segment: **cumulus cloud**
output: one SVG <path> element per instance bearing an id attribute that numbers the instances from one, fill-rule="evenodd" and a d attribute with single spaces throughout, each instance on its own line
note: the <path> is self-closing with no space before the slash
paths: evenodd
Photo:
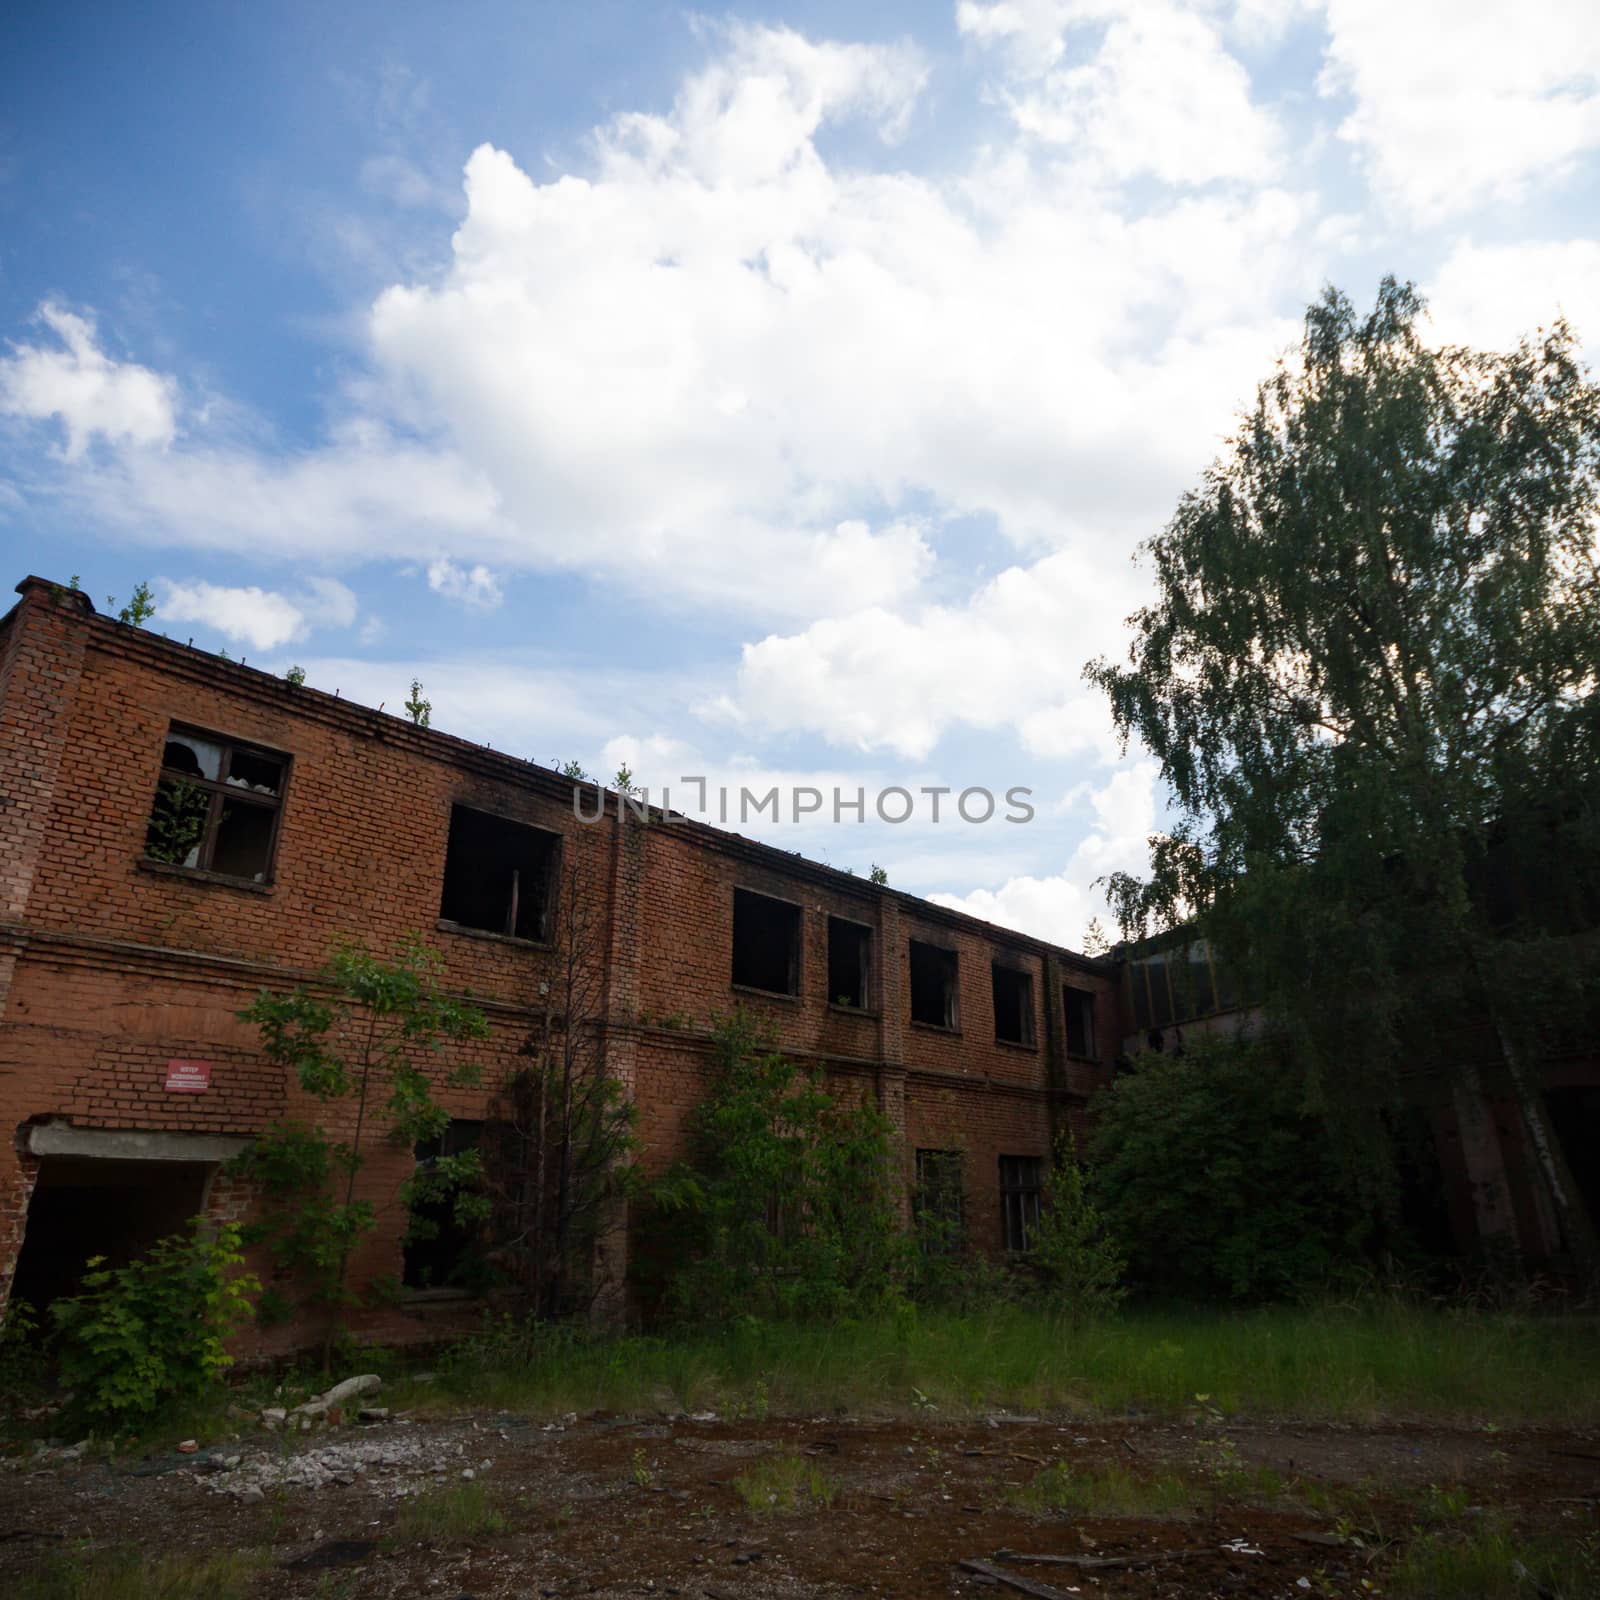
<path id="1" fill-rule="evenodd" d="M 1274 310 L 1312 289 L 1312 197 L 1260 183 L 1182 193 L 1136 213 L 1094 177 L 1096 152 L 1026 134 L 933 176 L 899 166 L 894 143 L 916 117 L 928 69 L 912 47 L 813 42 L 782 28 L 711 28 L 712 55 L 661 113 L 624 113 L 595 131 L 583 167 L 539 179 L 487 144 L 465 164 L 464 214 L 442 271 L 378 294 L 366 322 L 370 368 L 344 396 L 344 419 L 320 447 L 279 452 L 193 423 L 180 441 L 158 428 L 125 431 L 111 461 L 78 463 L 60 486 L 92 518 L 153 541 L 308 558 L 448 560 L 462 571 L 567 570 L 768 622 L 796 622 L 916 603 L 950 519 L 979 518 L 1023 549 L 1067 548 L 1146 532 L 1205 459 L 1294 321 Z M 1105 94 L 1130 104 L 1166 90 L 1118 77 L 1136 68 L 1132 10 L 1106 27 Z M 1223 112 L 1190 109 L 1216 125 L 1207 139 L 1175 138 L 1238 173 Z M 848 121 L 882 141 L 850 140 L 848 160 L 818 141 Z"/>
<path id="2" fill-rule="evenodd" d="M 1493 200 L 1516 200 L 1535 185 L 1569 174 L 1578 158 L 1600 147 L 1600 32 L 1590 0 L 1525 0 L 1512 11 L 1492 0 L 1414 0 L 1398 7 L 1389 0 L 1327 0 L 1327 62 L 1321 82 L 1326 94 L 1351 96 L 1353 104 L 1338 133 L 1358 151 L 1375 184 L 1393 205 L 1426 222 Z"/>
<path id="3" fill-rule="evenodd" d="M 305 637 L 315 626 L 349 627 L 359 611 L 356 597 L 345 585 L 330 577 L 311 577 L 300 594 L 292 597 L 256 586 L 224 586 L 197 579 L 184 581 L 157 578 L 154 583 L 158 614 L 164 622 L 199 623 L 262 652 Z"/>
<path id="4" fill-rule="evenodd" d="M 1491 244 L 1462 241 L 1423 286 L 1428 295 L 1433 332 L 1446 341 L 1503 350 L 1564 314 L 1591 354 L 1600 351 L 1600 240 L 1580 239 L 1560 241 L 1531 240 Z"/>
<path id="5" fill-rule="evenodd" d="M 1116 870 L 1140 871 L 1148 867 L 1148 839 L 1155 830 L 1158 766 L 1147 759 L 1117 771 L 1101 787 L 1084 789 L 1093 818 L 1090 830 L 1076 847 L 1061 873 L 1047 876 L 1020 875 L 1009 878 L 996 889 L 979 888 L 965 895 L 936 893 L 930 897 L 938 903 L 997 924 L 1071 947 L 1080 946 L 1089 918 L 1109 915 L 1102 894 L 1092 886 L 1100 878 Z"/>
<path id="6" fill-rule="evenodd" d="M 964 0 L 956 12 L 959 29 L 982 46 L 999 46 L 1005 69 L 1000 92 L 1019 130 L 1045 143 L 1070 147 L 1103 178 L 1121 181 L 1146 174 L 1172 185 L 1204 184 L 1220 179 L 1267 180 L 1280 165 L 1281 135 L 1274 114 L 1253 102 L 1248 72 L 1224 44 L 1220 22 L 1204 8 L 1172 0 L 998 0 L 990 5 Z"/>
<path id="7" fill-rule="evenodd" d="M 1101 694 L 1082 683 L 1081 668 L 1090 657 L 1117 648 L 1122 618 L 1133 604 L 1132 574 L 1120 550 L 1059 552 L 1028 567 L 1010 567 L 958 604 L 928 606 L 904 615 L 874 607 L 818 621 L 799 633 L 769 636 L 744 648 L 735 690 L 701 707 L 705 715 L 769 730 L 808 732 L 864 750 L 887 749 L 907 759 L 924 759 L 951 726 L 1013 730 L 1031 754 L 1056 757 L 1113 751 Z"/>
<path id="8" fill-rule="evenodd" d="M 47 301 L 38 309 L 38 319 L 56 336 L 57 345 L 12 344 L 14 355 L 0 359 L 0 411 L 26 419 L 59 421 L 66 429 L 65 459 L 77 462 L 96 436 L 111 443 L 167 447 L 176 435 L 177 385 L 173 379 L 136 364 L 115 362 L 98 347 L 94 322 Z"/>
<path id="9" fill-rule="evenodd" d="M 439 557 L 428 565 L 427 582 L 433 591 L 473 609 L 488 610 L 497 608 L 504 600 L 499 578 L 486 566 L 480 563 L 468 568 L 459 566 L 446 557 Z"/>

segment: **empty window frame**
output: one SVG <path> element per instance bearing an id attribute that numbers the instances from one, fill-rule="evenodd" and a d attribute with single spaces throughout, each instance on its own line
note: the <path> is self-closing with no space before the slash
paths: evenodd
<path id="1" fill-rule="evenodd" d="M 959 1150 L 917 1149 L 916 1154 L 916 1176 L 912 1199 L 913 1214 L 921 1247 L 928 1256 L 957 1254 L 962 1249 L 964 1220 L 964 1193 L 962 1154 Z"/>
<path id="2" fill-rule="evenodd" d="M 1001 1207 L 1002 1241 L 1006 1251 L 1023 1252 L 1030 1250 L 1036 1241 L 1040 1214 L 1044 1169 L 1043 1159 L 1036 1156 L 1003 1156 L 999 1156 L 999 1180 Z"/>
<path id="3" fill-rule="evenodd" d="M 995 961 L 992 965 L 992 986 L 996 1041 L 1028 1046 L 1036 1044 L 1032 974 L 1005 962 Z"/>
<path id="4" fill-rule="evenodd" d="M 549 831 L 456 804 L 452 807 L 439 917 L 465 928 L 533 941 L 547 939 L 561 836 Z"/>
<path id="5" fill-rule="evenodd" d="M 735 889 L 733 911 L 732 984 L 777 994 L 796 995 L 799 991 L 801 909 L 798 905 L 744 889 Z"/>
<path id="6" fill-rule="evenodd" d="M 869 926 L 831 915 L 828 919 L 828 1001 L 837 1006 L 865 1010 L 870 1009 L 870 962 L 872 930 Z"/>
<path id="7" fill-rule="evenodd" d="M 1095 1012 L 1095 997 L 1093 993 L 1064 984 L 1062 992 L 1067 1054 L 1074 1057 L 1092 1059 L 1096 1058 Z"/>
<path id="8" fill-rule="evenodd" d="M 144 850 L 147 860 L 254 883 L 270 882 L 289 757 L 220 736 L 173 725 L 165 742 L 159 780 L 147 827 Z"/>
<path id="9" fill-rule="evenodd" d="M 954 950 L 913 940 L 909 944 L 911 1021 L 954 1031 L 959 1026 L 958 991 L 958 957 Z"/>
<path id="10" fill-rule="evenodd" d="M 409 1205 L 409 1223 L 403 1247 L 403 1286 L 420 1289 L 457 1288 L 482 1289 L 487 1268 L 483 1255 L 482 1226 L 464 1217 L 457 1203 L 458 1191 L 476 1197 L 476 1185 L 454 1183 L 440 1159 L 460 1156 L 478 1149 L 483 1141 L 484 1124 L 478 1120 L 451 1119 L 440 1135 L 413 1146 L 418 1178 Z"/>

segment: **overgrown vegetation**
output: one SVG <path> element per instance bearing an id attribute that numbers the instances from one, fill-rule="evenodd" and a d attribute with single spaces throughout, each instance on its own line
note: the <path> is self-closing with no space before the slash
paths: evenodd
<path id="1" fill-rule="evenodd" d="M 117 1429 L 143 1421 L 163 1407 L 201 1396 L 232 1363 L 225 1344 L 230 1333 L 250 1312 L 250 1298 L 261 1286 L 253 1276 L 241 1272 L 240 1229 L 232 1224 L 213 1229 L 197 1218 L 188 1234 L 160 1240 L 143 1258 L 117 1268 L 102 1267 L 100 1257 L 91 1258 L 80 1295 L 54 1302 L 50 1310 L 59 1335 L 60 1378 L 76 1395 L 76 1404 L 86 1414 Z"/>
<path id="2" fill-rule="evenodd" d="M 891 1190 L 888 1120 L 864 1097 L 850 1104 L 827 1091 L 820 1074 L 803 1070 L 746 1011 L 739 1009 L 713 1027 L 710 1092 L 689 1118 L 688 1154 L 653 1191 L 659 1223 L 640 1255 L 669 1274 L 661 1288 L 667 1305 L 681 1317 L 703 1320 L 745 1315 L 781 1318 L 860 1313 L 874 1308 L 895 1290 L 908 1250 Z"/>
<path id="3" fill-rule="evenodd" d="M 778 1454 L 761 1458 L 733 1478 L 733 1486 L 749 1511 L 758 1514 L 802 1514 L 832 1506 L 838 1492 L 837 1484 L 819 1464 L 794 1454 Z"/>
<path id="4" fill-rule="evenodd" d="M 144 1549 L 121 1547 L 97 1549 L 85 1546 L 47 1555 L 35 1569 L 22 1575 L 17 1600 L 246 1600 L 268 1558 L 263 1552 L 237 1551 L 160 1555 Z"/>
<path id="5" fill-rule="evenodd" d="M 479 1481 L 467 1481 L 411 1495 L 401 1502 L 395 1526 L 395 1536 L 402 1541 L 438 1541 L 461 1540 L 503 1532 L 506 1526 L 505 1515 L 495 1507 L 485 1486 Z"/>
<path id="6" fill-rule="evenodd" d="M 479 1070 L 471 1055 L 452 1047 L 447 1064 L 437 1060 L 447 1045 L 457 1048 L 488 1037 L 482 1012 L 446 995 L 439 986 L 440 957 L 414 937 L 403 943 L 392 961 L 380 960 L 356 942 L 338 943 L 325 972 L 323 994 L 302 987 L 285 996 L 265 991 L 239 1016 L 259 1027 L 263 1054 L 323 1106 L 318 1125 L 279 1123 L 266 1130 L 235 1162 L 235 1170 L 259 1186 L 262 1201 L 245 1239 L 264 1244 L 277 1270 L 264 1313 L 286 1316 L 297 1302 L 323 1315 L 325 1365 L 356 1296 L 347 1282 L 352 1251 L 377 1220 L 374 1203 L 356 1194 L 368 1140 L 378 1135 L 407 1146 L 439 1138 L 450 1118 L 435 1097 L 435 1084 L 464 1085 L 478 1081 Z M 475 1187 L 481 1171 L 476 1150 L 421 1164 L 399 1197 L 409 1208 L 448 1197 L 463 1224 L 483 1220 L 488 1204 Z"/>
<path id="7" fill-rule="evenodd" d="M 1371 1217 L 1337 1161 L 1322 1119 L 1304 1111 L 1304 1084 L 1275 1042 L 1212 1039 L 1193 1042 L 1179 1055 L 1144 1053 L 1094 1102 L 1093 1193 L 1127 1251 L 1132 1279 L 1147 1290 L 1201 1298 L 1269 1299 L 1324 1288 L 1359 1262 Z"/>
<path id="8" fill-rule="evenodd" d="M 1120 1247 L 1090 1189 L 1070 1131 L 1057 1139 L 1029 1265 L 1039 1275 L 1045 1295 L 1053 1306 L 1075 1323 L 1112 1312 L 1124 1298 L 1123 1276 L 1127 1265 Z"/>
<path id="9" fill-rule="evenodd" d="M 1412 1539 L 1387 1570 L 1387 1593 L 1398 1600 L 1525 1600 L 1529 1596 L 1551 1596 L 1571 1600 L 1600 1593 L 1600 1539 L 1592 1533 L 1579 1538 L 1518 1537 L 1500 1517 L 1490 1515 L 1482 1524 L 1464 1529 L 1424 1533 Z"/>
<path id="10" fill-rule="evenodd" d="M 1136 1410 L 1192 1419 L 1198 1393 L 1218 1415 L 1252 1412 L 1359 1421 L 1412 1417 L 1478 1422 L 1600 1422 L 1600 1380 L 1588 1325 L 1513 1312 L 1438 1310 L 1395 1295 L 1352 1304 L 1321 1302 L 1298 1308 L 1132 1310 L 1079 1325 L 1025 1305 L 1001 1304 L 963 1315 L 903 1305 L 877 1316 L 776 1323 L 745 1317 L 724 1324 L 679 1328 L 669 1337 L 589 1338 L 573 1328 L 498 1320 L 439 1366 L 436 1384 L 396 1391 L 396 1405 L 520 1407 L 548 1412 L 651 1409 L 667 1391 L 683 1408 L 749 1416 L 871 1409 L 956 1416 L 1057 1406 L 1082 1414 Z"/>
<path id="11" fill-rule="evenodd" d="M 1593 1227 L 1553 1132 L 1539 1080 L 1541 1062 L 1592 1035 L 1600 997 L 1591 937 L 1600 903 L 1600 575 L 1592 547 L 1600 490 L 1600 388 L 1582 366 L 1574 333 L 1562 322 L 1502 355 L 1426 343 L 1414 289 L 1386 278 L 1368 315 L 1332 289 L 1308 311 L 1301 347 L 1265 384 L 1231 444 L 1143 552 L 1154 572 L 1157 599 L 1137 615 L 1127 664 L 1091 663 L 1123 738 L 1137 737 L 1160 763 L 1179 821 L 1154 841 L 1150 876 L 1113 875 L 1109 889 L 1126 934 L 1190 921 L 1225 954 L 1245 986 L 1289 1032 L 1308 1099 L 1350 1164 L 1366 1166 L 1380 1197 L 1393 1167 L 1388 1111 L 1430 1073 L 1475 1106 L 1484 1072 L 1507 1084 L 1565 1253 L 1591 1283 L 1599 1267 Z"/>

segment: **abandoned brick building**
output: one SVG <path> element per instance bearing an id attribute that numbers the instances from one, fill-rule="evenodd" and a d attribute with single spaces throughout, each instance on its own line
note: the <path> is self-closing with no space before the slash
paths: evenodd
<path id="1" fill-rule="evenodd" d="M 870 1093 L 898 1131 L 907 1181 L 937 1184 L 978 1247 L 1021 1247 L 1036 1212 L 1054 1126 L 1108 1079 L 1119 1027 L 1115 968 L 705 825 L 576 816 L 572 782 L 557 773 L 99 616 L 85 595 L 30 577 L 0 628 L 0 1123 L 0 1283 L 41 1301 L 69 1286 L 90 1253 L 125 1258 L 197 1211 L 239 1216 L 251 1203 L 222 1165 L 271 1120 L 312 1112 L 258 1053 L 255 1030 L 235 1015 L 261 991 L 310 980 L 341 932 L 382 953 L 416 930 L 443 955 L 446 985 L 471 994 L 491 1021 L 482 1081 L 514 1069 L 552 959 L 550 884 L 575 882 L 600 914 L 603 1062 L 637 1102 L 644 1162 L 657 1171 L 676 1154 L 707 1065 L 706 1020 L 740 1002 L 774 1025 L 785 1049 Z M 412 1154 L 380 1144 L 361 1175 L 380 1218 L 354 1266 L 355 1281 L 401 1273 L 406 1218 L 394 1199 Z M 180 861 L 159 860 L 148 831 L 160 785 L 183 782 L 207 810 L 205 832 Z M 443 1096 L 463 1124 L 484 1117 L 485 1092 Z"/>
<path id="2" fill-rule="evenodd" d="M 71 1287 L 91 1253 L 125 1260 L 191 1215 L 245 1216 L 252 1198 L 224 1164 L 271 1121 L 314 1111 L 260 1054 L 254 1029 L 236 1016 L 258 993 L 311 980 L 341 933 L 384 952 L 415 931 L 442 953 L 447 986 L 471 994 L 490 1019 L 490 1039 L 476 1045 L 485 1085 L 514 1070 L 552 965 L 554 893 L 581 894 L 594 915 L 601 1060 L 638 1106 L 644 1163 L 658 1172 L 681 1150 L 686 1117 L 706 1082 L 707 1020 L 740 1002 L 772 1025 L 786 1051 L 873 1097 L 899 1140 L 907 1210 L 914 1188 L 934 1189 L 975 1249 L 1025 1248 L 1056 1129 L 1078 1118 L 1123 1051 L 1163 1031 L 1234 1026 L 1237 1001 L 1201 949 L 1203 982 L 1174 983 L 1171 956 L 1094 960 L 703 824 L 641 820 L 613 807 L 586 823 L 563 775 L 99 616 L 85 594 L 29 577 L 0 627 L 0 1303 L 11 1289 L 39 1303 Z M 1546 1226 L 1509 1118 L 1490 1106 L 1441 1106 L 1437 1123 L 1456 1234 L 1515 1229 L 1535 1255 Z M 360 1179 L 380 1218 L 353 1265 L 354 1282 L 407 1275 L 406 1216 L 395 1200 L 414 1153 L 375 1144 Z M 205 829 L 177 861 L 151 848 L 151 820 L 165 785 L 198 797 Z M 371 1314 L 368 1331 L 404 1337 L 447 1300 L 416 1271 L 400 1304 Z M 485 1117 L 486 1089 L 442 1096 L 464 1130 Z M 609 1236 L 604 1273 L 623 1281 L 626 1228 Z"/>

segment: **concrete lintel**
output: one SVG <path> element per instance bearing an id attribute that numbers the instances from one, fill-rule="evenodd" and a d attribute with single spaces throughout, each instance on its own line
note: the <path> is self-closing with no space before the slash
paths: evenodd
<path id="1" fill-rule="evenodd" d="M 35 1156 L 69 1156 L 113 1160 L 165 1161 L 218 1164 L 240 1154 L 250 1142 L 247 1138 L 211 1134 L 81 1128 L 60 1122 L 33 1125 L 29 1130 L 28 1149 Z"/>

